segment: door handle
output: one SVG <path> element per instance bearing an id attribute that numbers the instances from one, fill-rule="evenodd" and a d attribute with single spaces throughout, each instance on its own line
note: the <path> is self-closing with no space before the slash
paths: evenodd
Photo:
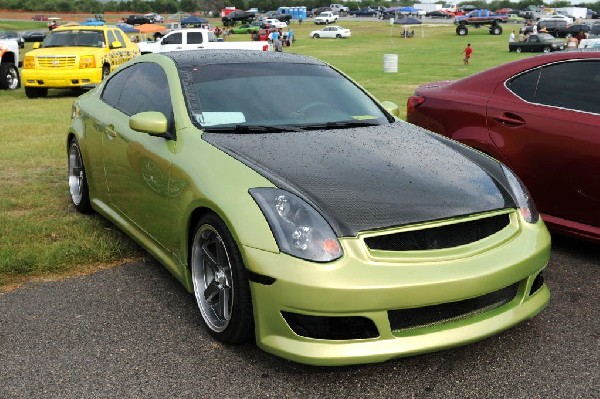
<path id="1" fill-rule="evenodd" d="M 109 126 L 105 127 L 105 132 L 106 132 L 109 139 L 116 138 L 117 136 L 117 134 L 115 130 L 114 131 L 114 126 L 110 125 L 112 126 Z"/>
<path id="2" fill-rule="evenodd" d="M 525 125 L 525 121 L 520 117 L 514 114 L 510 113 L 506 113 L 501 116 L 495 116 L 491 118 L 494 119 L 494 120 L 508 127 L 519 127 Z"/>

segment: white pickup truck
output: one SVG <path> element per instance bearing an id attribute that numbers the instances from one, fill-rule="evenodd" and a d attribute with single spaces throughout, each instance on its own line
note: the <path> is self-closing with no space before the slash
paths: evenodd
<path id="1" fill-rule="evenodd" d="M 318 16 L 314 18 L 314 23 L 318 25 L 321 24 L 329 24 L 337 22 L 338 18 L 338 15 L 336 15 L 331 11 L 323 11 L 325 12 L 321 12 Z"/>
<path id="2" fill-rule="evenodd" d="M 21 84 L 18 70 L 19 64 L 19 46 L 17 41 L 13 39 L 2 39 L 0 42 L 0 89 L 14 90 L 19 88 Z"/>
<path id="3" fill-rule="evenodd" d="M 183 29 L 170 32 L 155 42 L 151 41 L 142 42 L 138 43 L 141 54 L 204 49 L 232 49 L 249 50 L 268 51 L 272 49 L 270 44 L 266 41 L 236 42 L 223 42 L 219 41 L 213 32 L 208 29 L 199 28 L 193 29 Z"/>

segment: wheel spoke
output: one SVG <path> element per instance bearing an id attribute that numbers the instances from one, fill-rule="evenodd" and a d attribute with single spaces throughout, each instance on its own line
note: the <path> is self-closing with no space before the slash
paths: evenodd
<path id="1" fill-rule="evenodd" d="M 229 302 L 230 292 L 230 288 L 225 287 L 219 291 L 219 299 L 218 303 L 219 307 L 217 311 L 218 316 L 223 320 L 229 320 L 230 316 Z"/>
<path id="2" fill-rule="evenodd" d="M 220 297 L 220 292 L 221 290 L 215 280 L 213 280 L 207 287 L 205 291 L 204 292 L 204 296 L 207 302 L 212 304 L 214 301 L 215 296 L 219 295 Z"/>
<path id="3" fill-rule="evenodd" d="M 204 243 L 201 248 L 202 248 L 202 252 L 203 254 L 212 265 L 214 265 L 213 268 L 217 266 L 218 262 L 217 263 L 218 258 L 211 252 L 210 247 L 210 246 L 214 244 L 214 241 L 211 240 Z"/>

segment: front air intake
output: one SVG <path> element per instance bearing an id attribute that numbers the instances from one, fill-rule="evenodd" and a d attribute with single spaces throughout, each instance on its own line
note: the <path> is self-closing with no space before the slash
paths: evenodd
<path id="1" fill-rule="evenodd" d="M 365 238 L 364 240 L 369 249 L 375 250 L 392 251 L 414 251 L 450 248 L 475 242 L 496 233 L 506 227 L 510 222 L 510 218 L 508 214 L 503 214 L 490 217 L 437 227 L 402 232 Z"/>

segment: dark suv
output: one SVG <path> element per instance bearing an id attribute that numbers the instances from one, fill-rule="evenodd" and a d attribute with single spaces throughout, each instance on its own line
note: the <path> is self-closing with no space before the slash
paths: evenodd
<path id="1" fill-rule="evenodd" d="M 255 15 L 253 12 L 249 12 L 241 10 L 237 10 L 232 12 L 226 16 L 222 17 L 222 21 L 224 26 L 233 26 L 238 22 L 245 23 L 249 23 L 255 19 Z"/>
<path id="2" fill-rule="evenodd" d="M 565 38 L 576 37 L 579 32 L 582 31 L 587 34 L 591 31 L 591 25 L 585 24 L 575 24 L 564 27 L 558 29 L 556 33 L 556 37 Z"/>
<path id="3" fill-rule="evenodd" d="M 126 19 L 126 23 L 132 25 L 149 24 L 151 23 L 150 19 L 143 15 L 131 15 Z"/>
<path id="4" fill-rule="evenodd" d="M 557 37 L 557 33 L 559 29 L 566 28 L 568 24 L 562 20 L 547 20 L 545 21 L 539 21 L 537 24 L 537 32 L 543 32 L 551 34 L 553 36 Z M 533 25 L 529 26 L 525 26 L 520 29 L 520 32 L 525 34 L 533 32 Z"/>

